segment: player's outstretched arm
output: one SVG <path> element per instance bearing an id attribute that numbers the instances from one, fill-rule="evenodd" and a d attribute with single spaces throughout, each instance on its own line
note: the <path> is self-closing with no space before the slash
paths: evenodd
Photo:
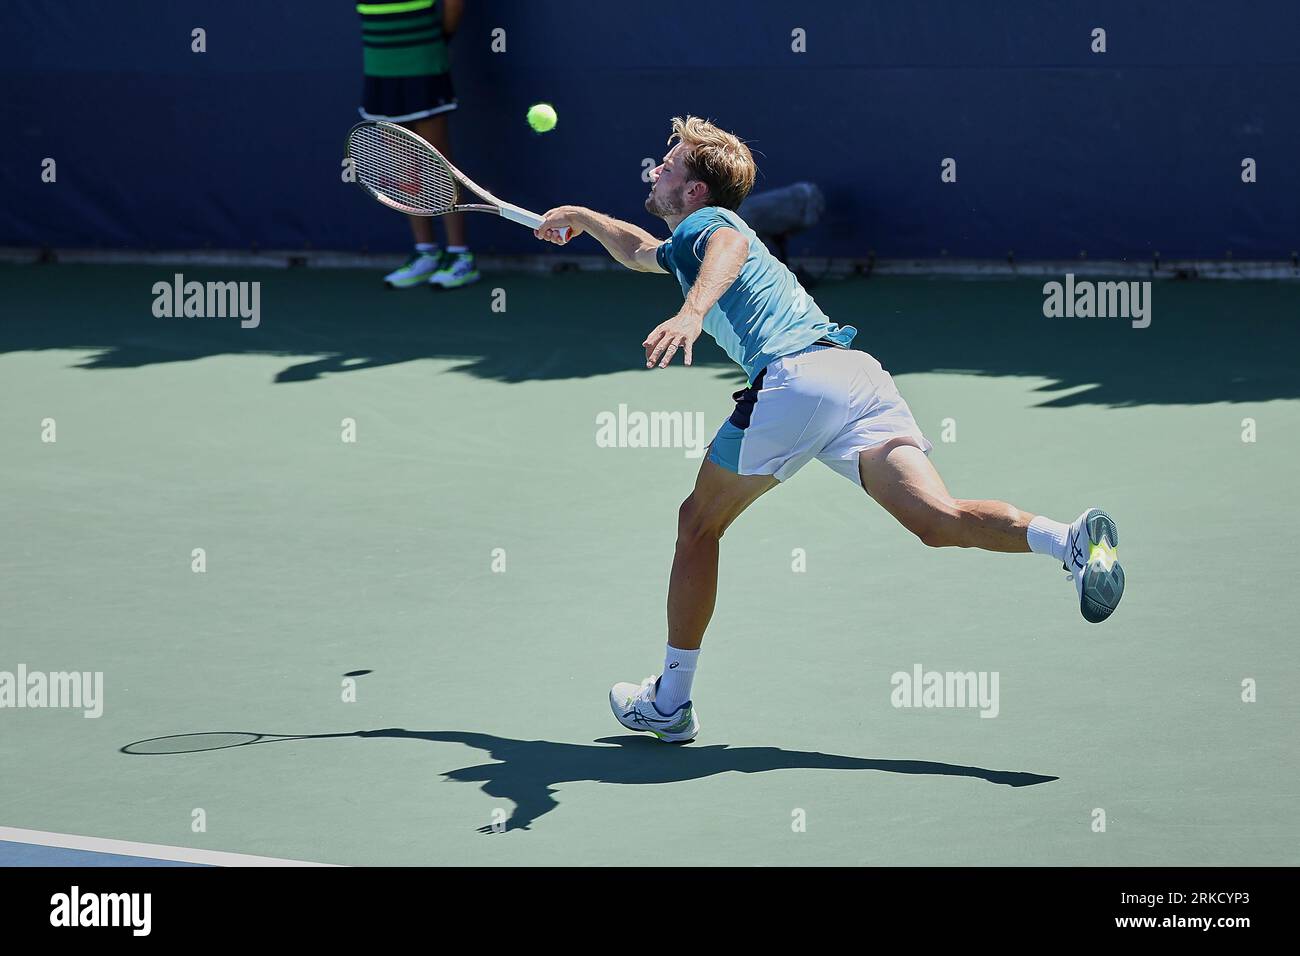
<path id="1" fill-rule="evenodd" d="M 545 212 L 542 223 L 535 231 L 536 238 L 562 245 L 584 232 L 589 233 L 603 245 L 612 258 L 628 268 L 637 271 L 660 273 L 665 271 L 658 265 L 656 251 L 662 241 L 635 225 L 580 206 L 561 206 Z M 562 239 L 560 231 L 566 227 L 571 231 L 568 239 Z"/>

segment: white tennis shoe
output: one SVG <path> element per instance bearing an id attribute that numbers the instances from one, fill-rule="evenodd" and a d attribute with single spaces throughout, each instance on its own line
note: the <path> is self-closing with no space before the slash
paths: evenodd
<path id="1" fill-rule="evenodd" d="M 658 687 L 658 676 L 652 675 L 639 684 L 627 682 L 616 683 L 610 690 L 610 706 L 614 715 L 623 726 L 634 731 L 651 733 L 659 739 L 668 742 L 686 742 L 694 739 L 700 731 L 700 722 L 691 701 L 686 702 L 670 714 L 666 715 L 660 712 L 654 703 Z"/>
<path id="2" fill-rule="evenodd" d="M 1125 582 L 1124 570 L 1118 560 L 1118 534 L 1115 522 L 1103 511 L 1094 508 L 1087 510 L 1073 522 L 1068 533 L 1066 559 L 1062 567 L 1073 576 L 1083 618 L 1091 623 L 1099 623 L 1107 619 L 1115 610 L 1123 594 Z"/>

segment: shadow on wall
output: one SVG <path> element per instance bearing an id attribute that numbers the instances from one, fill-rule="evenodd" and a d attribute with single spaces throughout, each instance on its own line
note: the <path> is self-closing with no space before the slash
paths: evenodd
<path id="1" fill-rule="evenodd" d="M 644 368 L 640 343 L 648 331 L 681 307 L 680 289 L 668 276 L 615 273 L 486 276 L 480 284 L 452 292 L 386 291 L 375 274 L 357 271 L 245 270 L 238 274 L 177 267 L 44 265 L 0 267 L 6 318 L 0 326 L 0 352 L 71 348 L 95 353 L 78 366 L 89 370 L 127 369 L 227 354 L 284 355 L 275 383 L 307 383 L 325 376 L 430 358 L 456 360 L 456 372 L 504 382 L 579 378 Z M 824 281 L 817 286 L 815 299 L 832 320 L 858 328 L 855 346 L 875 354 L 893 374 L 956 370 L 978 374 L 1048 377 L 1042 407 L 1088 404 L 1119 406 L 1259 401 L 1300 397 L 1295 357 L 1300 348 L 1300 285 L 1286 282 L 1153 282 L 1149 328 L 1135 328 L 1124 318 L 1044 318 L 1041 279 L 976 281 L 879 278 Z M 156 318 L 152 312 L 154 282 L 170 280 L 177 270 L 188 280 L 261 282 L 258 327 L 242 329 L 238 318 Z M 732 385 L 742 376 L 706 335 L 697 346 L 695 365 Z"/>

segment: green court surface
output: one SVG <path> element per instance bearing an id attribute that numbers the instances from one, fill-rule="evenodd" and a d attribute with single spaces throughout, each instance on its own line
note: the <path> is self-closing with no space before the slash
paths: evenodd
<path id="1" fill-rule="evenodd" d="M 925 549 L 852 485 L 815 462 L 758 503 L 725 535 L 719 604 L 694 685 L 704 733 L 684 748 L 625 733 L 608 712 L 608 685 L 656 672 L 663 662 L 665 591 L 679 505 L 699 464 L 691 448 L 600 447 L 597 420 L 605 412 L 701 412 L 711 437 L 742 378 L 710 342 L 693 368 L 643 369 L 639 341 L 681 303 L 670 277 L 607 273 L 491 276 L 460 293 L 385 292 L 371 273 L 106 266 L 0 267 L 0 526 L 0 670 L 103 672 L 103 716 L 52 708 L 0 709 L 0 826 L 343 864 L 1297 864 L 1297 592 L 1292 576 L 1300 450 L 1299 285 L 1160 282 L 1146 330 L 1117 319 L 1044 319 L 1041 281 L 826 280 L 812 294 L 896 375 L 954 495 L 1001 498 L 1064 521 L 1097 504 L 1118 520 L 1129 590 L 1113 620 L 1084 624 L 1066 575 L 1047 558 Z M 261 281 L 260 326 L 223 318 L 155 319 L 151 286 L 180 272 L 188 279 Z M 891 674 L 924 670 L 997 673 L 999 711 L 893 707 Z M 148 738 L 221 732 L 290 735 L 293 739 L 191 753 L 131 754 Z M 356 701 L 344 701 L 344 675 L 355 671 Z"/>

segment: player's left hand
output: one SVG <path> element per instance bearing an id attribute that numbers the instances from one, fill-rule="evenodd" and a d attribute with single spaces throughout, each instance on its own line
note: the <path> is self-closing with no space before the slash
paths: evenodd
<path id="1" fill-rule="evenodd" d="M 685 312 L 680 312 L 672 318 L 660 324 L 648 335 L 643 343 L 646 355 L 646 368 L 654 368 L 657 364 L 659 368 L 666 368 L 679 350 L 684 353 L 684 364 L 688 366 L 692 364 L 693 343 L 702 333 L 702 318 Z"/>

